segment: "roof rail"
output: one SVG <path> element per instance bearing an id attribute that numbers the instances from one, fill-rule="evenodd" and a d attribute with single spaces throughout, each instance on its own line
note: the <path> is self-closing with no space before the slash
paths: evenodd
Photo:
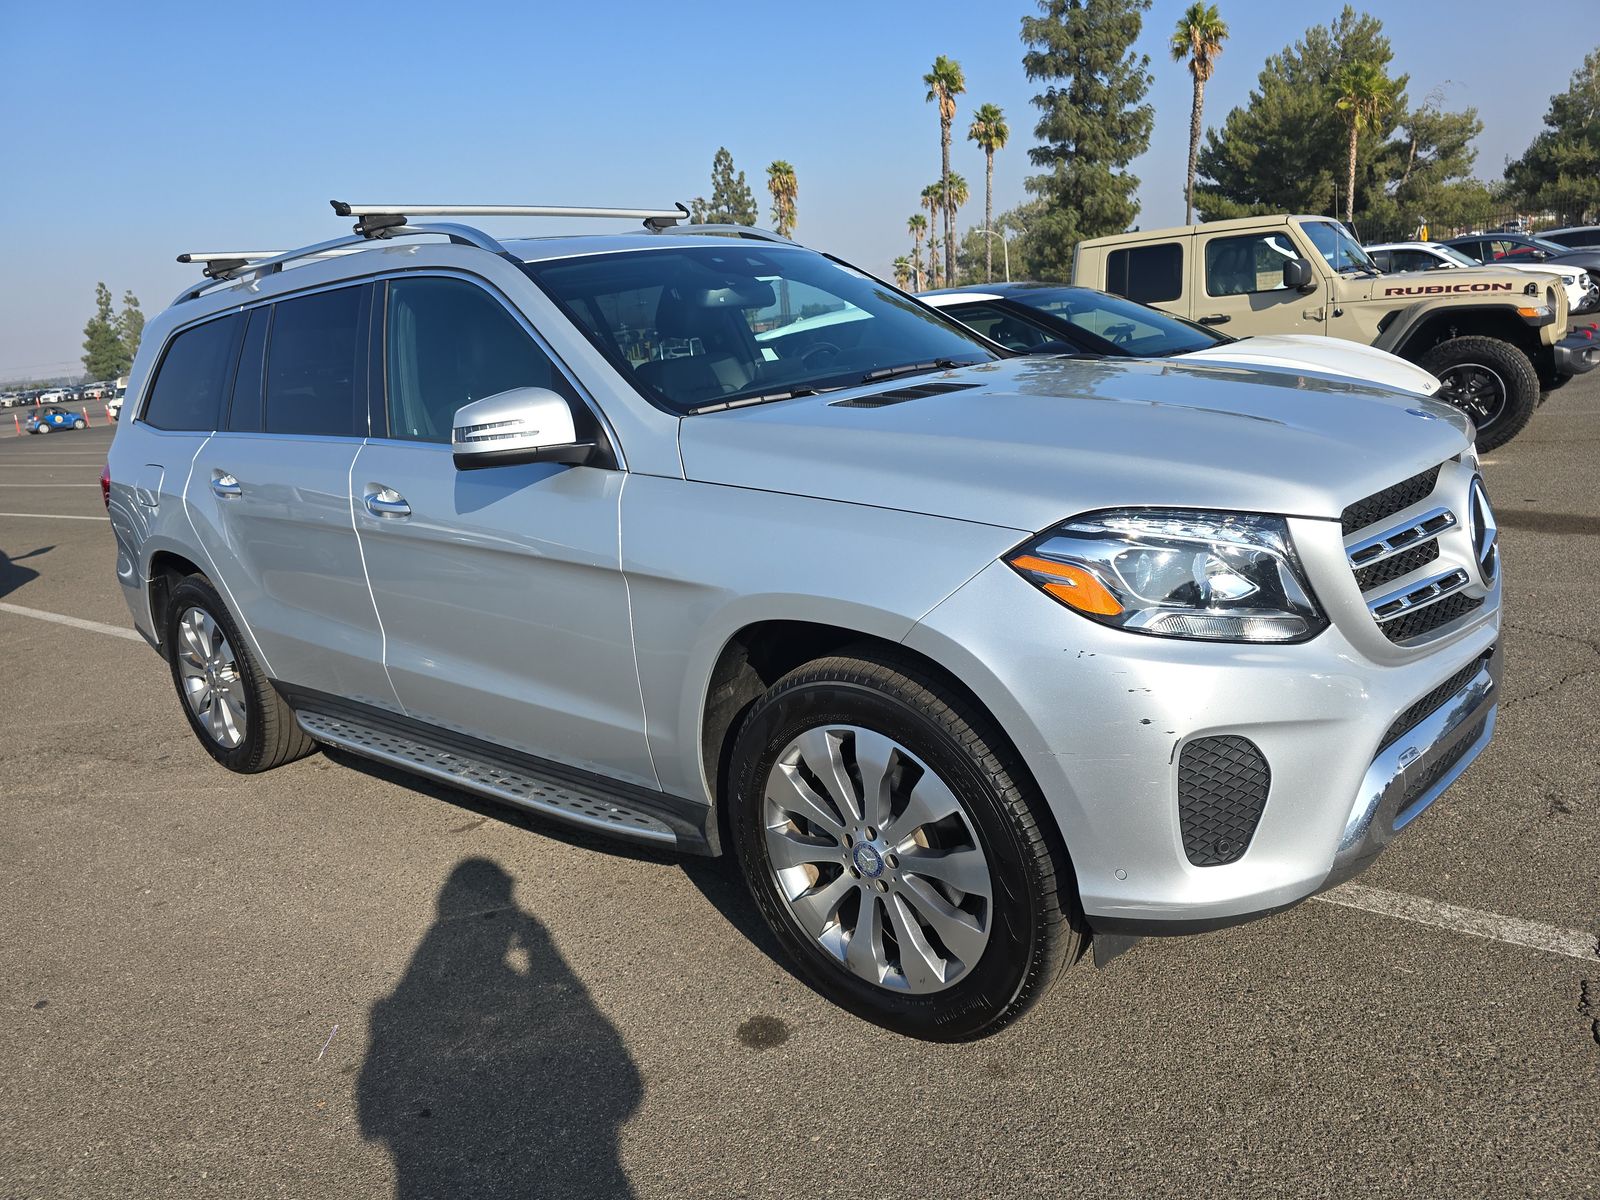
<path id="1" fill-rule="evenodd" d="M 371 237 L 387 237 L 387 231 L 406 225 L 409 216 L 498 216 L 641 219 L 647 228 L 658 230 L 688 219 L 689 211 L 680 203 L 672 209 L 646 209 L 497 205 L 447 205 L 355 204 L 334 200 L 330 203 L 338 216 L 356 216 L 355 232 Z"/>
<path id="2" fill-rule="evenodd" d="M 701 223 L 672 228 L 671 232 L 675 234 L 686 234 L 734 237 L 749 240 L 757 240 L 789 245 L 799 245 L 792 240 L 767 229 L 728 223 Z"/>

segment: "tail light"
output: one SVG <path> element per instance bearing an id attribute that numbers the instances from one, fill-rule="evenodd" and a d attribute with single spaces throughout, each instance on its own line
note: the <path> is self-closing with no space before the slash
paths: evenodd
<path id="1" fill-rule="evenodd" d="M 103 468 L 100 477 L 100 482 L 102 493 L 103 501 L 108 511 L 111 486 L 111 477 L 109 467 L 109 462 Z"/>

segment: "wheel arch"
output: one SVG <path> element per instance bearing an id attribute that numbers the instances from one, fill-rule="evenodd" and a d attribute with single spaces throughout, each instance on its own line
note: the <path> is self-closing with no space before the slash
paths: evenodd
<path id="1" fill-rule="evenodd" d="M 196 574 L 205 576 L 204 570 L 188 558 L 174 551 L 159 548 L 151 555 L 146 568 L 146 596 L 157 649 L 165 659 L 170 651 L 164 636 L 172 591 L 183 579 Z"/>
<path id="2" fill-rule="evenodd" d="M 1418 312 L 1400 317 L 1376 345 L 1415 363 L 1432 348 L 1455 337 L 1482 336 L 1506 342 L 1521 350 L 1537 365 L 1542 347 L 1539 331 L 1528 325 L 1513 311 L 1502 306 L 1419 306 Z"/>

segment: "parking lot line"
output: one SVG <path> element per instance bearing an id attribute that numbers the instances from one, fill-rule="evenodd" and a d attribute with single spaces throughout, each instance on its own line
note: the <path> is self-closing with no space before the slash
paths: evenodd
<path id="1" fill-rule="evenodd" d="M 0 611 L 135 641 L 144 642 L 143 638 L 134 630 L 47 611 L 34 609 L 0 601 Z"/>
<path id="2" fill-rule="evenodd" d="M 1352 883 L 1348 883 L 1313 898 L 1324 902 L 1436 927 L 1471 936 L 1592 962 L 1600 958 L 1600 944 L 1595 936 L 1583 932 Z"/>
<path id="3" fill-rule="evenodd" d="M 108 518 L 101 516 L 87 516 L 60 514 L 27 513 L 15 512 L 0 512 L 0 517 L 83 520 L 106 522 Z"/>
<path id="4" fill-rule="evenodd" d="M 84 484 L 76 483 L 67 484 L 63 483 L 29 483 L 25 484 L 13 483 L 0 483 L 0 487 L 13 488 L 54 488 L 77 487 L 100 487 L 97 483 Z"/>

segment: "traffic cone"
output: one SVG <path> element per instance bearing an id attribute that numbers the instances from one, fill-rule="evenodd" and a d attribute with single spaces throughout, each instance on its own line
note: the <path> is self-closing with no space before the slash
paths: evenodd
<path id="1" fill-rule="evenodd" d="M 86 406 L 80 410 L 82 414 L 85 421 L 86 426 L 90 425 L 90 421 L 87 414 Z"/>

